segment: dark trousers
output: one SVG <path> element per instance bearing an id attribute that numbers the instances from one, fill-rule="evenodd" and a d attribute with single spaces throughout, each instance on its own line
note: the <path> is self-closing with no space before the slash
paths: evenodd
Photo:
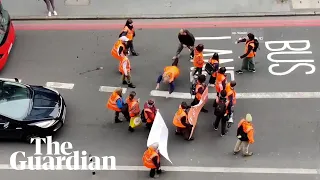
<path id="1" fill-rule="evenodd" d="M 47 9 L 49 12 L 51 8 L 49 7 L 52 7 L 52 11 L 56 10 L 55 9 L 54 0 L 44 0 L 45 4 L 46 2 Z"/>
<path id="2" fill-rule="evenodd" d="M 154 178 L 156 174 L 161 174 L 162 172 L 162 170 L 158 168 L 159 169 L 151 169 L 149 174 L 151 178 Z"/>
<path id="3" fill-rule="evenodd" d="M 176 130 L 176 134 L 178 135 L 182 135 L 183 136 L 185 140 L 189 140 L 190 134 L 191 136 L 192 128 L 192 127 L 181 128 L 177 127 Z"/>
<path id="4" fill-rule="evenodd" d="M 179 56 L 181 52 L 183 49 L 184 48 L 182 43 L 179 43 L 178 48 L 176 52 L 176 56 Z M 194 48 L 193 47 L 195 46 L 187 46 L 188 48 L 191 52 L 190 51 L 190 56 L 194 57 Z"/>
<path id="5" fill-rule="evenodd" d="M 202 67 L 200 68 L 201 67 L 196 67 L 194 72 L 193 75 L 194 76 L 197 72 L 199 76 L 200 75 L 202 74 Z"/>
<path id="6" fill-rule="evenodd" d="M 116 111 L 115 114 L 115 122 L 119 122 L 120 121 L 119 118 L 120 112 L 123 114 L 127 121 L 130 121 L 130 118 L 127 106 L 126 106 L 120 111 Z"/>
<path id="7" fill-rule="evenodd" d="M 146 124 L 146 128 L 150 130 L 151 130 L 153 123 L 151 122 L 147 122 Z"/>
<path id="8" fill-rule="evenodd" d="M 133 41 L 132 40 L 127 42 L 127 46 L 128 50 L 131 50 L 129 51 L 133 54 L 137 53 L 136 52 L 134 49 Z"/>
<path id="9" fill-rule="evenodd" d="M 191 102 L 191 106 L 195 106 L 195 105 L 199 104 L 200 100 L 199 100 L 195 97 L 193 101 Z M 204 107 L 202 107 L 201 111 L 206 111 Z"/>
<path id="10" fill-rule="evenodd" d="M 227 116 L 217 116 L 215 121 L 214 124 L 214 128 L 217 129 L 218 129 L 218 127 L 220 123 L 221 120 L 221 134 L 224 135 L 225 135 L 226 131 L 226 124 L 228 120 Z"/>
<path id="11" fill-rule="evenodd" d="M 215 84 L 216 78 L 215 76 L 214 78 L 211 74 L 209 81 L 209 84 Z"/>

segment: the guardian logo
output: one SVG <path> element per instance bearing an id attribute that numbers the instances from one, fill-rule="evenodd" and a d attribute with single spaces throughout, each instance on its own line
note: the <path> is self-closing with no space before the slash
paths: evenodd
<path id="1" fill-rule="evenodd" d="M 31 143 L 35 143 L 35 152 L 33 156 L 26 157 L 26 152 L 22 151 L 18 151 L 13 153 L 10 157 L 10 165 L 12 169 L 19 170 L 93 170 L 91 171 L 100 170 L 116 170 L 116 158 L 113 156 L 105 156 L 101 157 L 93 156 L 89 157 L 87 151 L 73 151 L 73 146 L 71 142 L 66 142 L 60 143 L 56 141 L 52 142 L 52 138 L 53 137 L 49 136 L 45 138 L 35 138 L 31 139 Z M 41 146 L 43 141 L 46 145 L 46 152 L 44 152 Z"/>

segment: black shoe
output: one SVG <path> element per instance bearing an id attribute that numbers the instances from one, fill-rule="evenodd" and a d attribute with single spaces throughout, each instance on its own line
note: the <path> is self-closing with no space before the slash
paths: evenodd
<path id="1" fill-rule="evenodd" d="M 253 73 L 257 71 L 254 69 L 249 69 L 249 72 L 253 72 Z"/>
<path id="2" fill-rule="evenodd" d="M 203 108 L 202 107 L 201 112 L 208 113 L 208 110 L 207 110 Z"/>
<path id="3" fill-rule="evenodd" d="M 243 74 L 243 71 L 241 70 L 237 70 L 236 73 L 239 74 Z"/>
<path id="4" fill-rule="evenodd" d="M 185 139 L 188 141 L 193 141 L 195 139 L 192 137 L 189 139 Z"/>
<path id="5" fill-rule="evenodd" d="M 131 52 L 132 56 L 139 56 L 139 53 L 133 52 Z"/>
<path id="6" fill-rule="evenodd" d="M 128 84 L 127 81 L 124 80 L 122 83 L 123 85 L 127 85 Z"/>
<path id="7" fill-rule="evenodd" d="M 176 130 L 175 135 L 182 135 L 182 133 L 181 132 L 177 132 Z"/>
<path id="8" fill-rule="evenodd" d="M 129 125 L 128 131 L 133 132 L 134 132 L 134 129 L 130 126 Z"/>
<path id="9" fill-rule="evenodd" d="M 129 86 L 127 87 L 132 88 L 136 88 L 136 86 L 131 83 L 127 85 Z"/>

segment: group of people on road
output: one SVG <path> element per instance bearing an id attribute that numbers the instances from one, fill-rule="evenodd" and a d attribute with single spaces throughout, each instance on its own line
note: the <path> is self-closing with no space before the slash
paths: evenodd
<path id="1" fill-rule="evenodd" d="M 235 81 L 227 82 L 226 67 L 220 67 L 218 53 L 214 53 L 208 62 L 206 63 L 203 56 L 204 44 L 195 45 L 195 39 L 192 33 L 185 29 L 181 29 L 178 35 L 179 44 L 171 66 L 165 67 L 163 73 L 158 76 L 156 83 L 156 89 L 159 89 L 161 82 L 169 85 L 169 95 L 173 92 L 175 88 L 174 82 L 180 76 L 180 70 L 178 66 L 180 55 L 184 47 L 188 48 L 190 53 L 190 57 L 193 61 L 194 69 L 193 75 L 195 80 L 191 88 L 191 93 L 195 97 L 189 106 L 184 100 L 180 105 L 173 118 L 173 124 L 176 128 L 175 135 L 182 135 L 184 139 L 190 141 L 195 139 L 191 135 L 193 126 L 188 119 L 188 110 L 193 106 L 199 104 L 205 90 L 210 87 L 214 87 L 217 93 L 213 105 L 216 119 L 213 123 L 214 130 L 218 130 L 219 124 L 221 124 L 221 136 L 223 136 L 228 132 L 227 127 L 230 127 L 233 122 L 233 114 L 236 101 Z M 145 122 L 148 129 L 151 129 L 154 120 L 157 112 L 155 105 L 155 101 L 151 99 L 144 103 L 142 111 L 140 111 L 140 102 L 136 95 L 136 91 L 131 91 L 126 100 L 123 99 L 122 88 L 117 88 L 111 95 L 106 105 L 108 109 L 115 111 L 115 123 L 123 122 L 119 118 L 120 111 L 129 123 L 128 131 L 133 132 L 135 128 Z M 135 34 L 132 20 L 128 19 L 111 51 L 111 55 L 119 61 L 119 71 L 122 75 L 122 84 L 126 85 L 130 88 L 135 88 L 131 81 L 131 67 L 128 55 L 138 56 L 139 54 L 134 50 L 133 41 Z M 246 117 L 239 122 L 237 130 L 237 142 L 234 149 L 234 155 L 242 150 L 244 156 L 251 156 L 253 153 L 248 151 L 249 144 L 254 143 L 254 129 L 252 123 L 252 116 L 248 113 Z M 248 38 L 241 39 L 235 43 L 245 42 L 245 53 L 239 57 L 243 60 L 241 69 L 236 72 L 240 74 L 245 71 L 255 72 L 254 60 L 259 44 L 252 33 L 247 33 Z M 157 144 L 148 147 L 143 156 L 143 164 L 150 169 L 150 177 L 155 177 L 163 171 L 160 168 L 160 156 Z M 203 67 L 210 77 L 208 85 L 206 82 L 206 76 L 202 74 Z M 208 113 L 208 109 L 202 108 L 200 112 Z"/>

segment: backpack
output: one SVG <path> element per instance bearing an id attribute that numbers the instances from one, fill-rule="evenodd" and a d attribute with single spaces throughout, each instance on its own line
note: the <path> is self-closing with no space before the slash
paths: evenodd
<path id="1" fill-rule="evenodd" d="M 249 140 L 246 133 L 243 131 L 243 126 L 241 125 L 237 130 L 237 136 L 241 136 L 242 137 L 238 138 L 239 140 L 244 141 L 248 141 Z"/>
<path id="2" fill-rule="evenodd" d="M 140 114 L 140 117 L 143 123 L 144 123 L 148 120 L 145 118 L 144 112 L 144 109 L 143 108 Z"/>
<path id="3" fill-rule="evenodd" d="M 225 114 L 227 106 L 226 108 L 226 100 L 219 100 L 219 101 L 215 106 L 214 115 L 217 116 L 223 116 Z"/>
<path id="4" fill-rule="evenodd" d="M 214 67 L 212 65 L 212 63 L 211 65 L 208 61 L 208 64 L 207 62 L 205 66 L 205 70 L 210 76 L 214 71 Z"/>
<path id="5" fill-rule="evenodd" d="M 192 95 L 196 95 L 196 89 L 197 81 L 197 77 L 195 78 L 194 79 L 191 85 L 190 90 L 190 94 Z"/>
<path id="6" fill-rule="evenodd" d="M 260 51 L 259 45 L 259 41 L 256 39 L 254 39 L 254 46 L 255 46 L 253 50 L 253 52 L 255 52 L 259 49 Z"/>

